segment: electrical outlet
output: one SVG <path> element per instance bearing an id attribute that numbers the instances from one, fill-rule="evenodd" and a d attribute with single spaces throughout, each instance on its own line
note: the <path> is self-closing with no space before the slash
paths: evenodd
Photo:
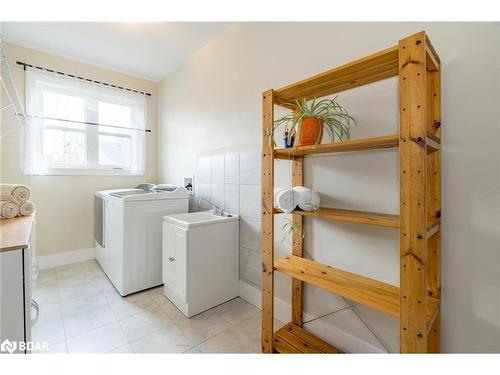
<path id="1" fill-rule="evenodd" d="M 193 196 L 194 194 L 194 177 L 191 175 L 187 176 L 184 176 L 183 181 L 183 185 L 188 191 L 189 195 Z"/>

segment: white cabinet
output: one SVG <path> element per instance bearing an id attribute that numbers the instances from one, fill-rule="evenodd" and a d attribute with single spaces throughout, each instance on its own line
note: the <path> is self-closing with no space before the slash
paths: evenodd
<path id="1" fill-rule="evenodd" d="M 239 217 L 216 217 L 211 212 L 200 213 L 166 216 L 163 223 L 163 271 L 164 293 L 188 318 L 236 297 L 239 295 Z"/>
<path id="2" fill-rule="evenodd" d="M 166 242 L 164 247 L 165 251 L 165 255 L 163 258 L 163 278 L 165 286 L 180 300 L 184 302 L 186 301 L 186 273 L 187 235 L 186 231 L 173 225 L 165 225 L 164 227 L 166 232 L 163 236 Z"/>
<path id="3" fill-rule="evenodd" d="M 25 313 L 24 285 L 23 270 L 23 250 L 17 250 L 0 254 L 0 327 L 1 343 L 6 339 L 12 342 L 25 342 L 25 325 L 24 321 Z"/>
<path id="4" fill-rule="evenodd" d="M 20 345 L 31 341 L 31 313 L 32 307 L 31 290 L 32 267 L 30 246 L 31 230 L 33 221 L 32 217 L 17 218 L 0 220 L 0 338 L 0 344 L 4 344 L 0 349 L 4 352 L 10 353 L 10 348 L 14 348 L 14 353 L 25 353 L 29 351 Z M 9 340 L 15 346 L 10 346 L 5 340 Z"/>

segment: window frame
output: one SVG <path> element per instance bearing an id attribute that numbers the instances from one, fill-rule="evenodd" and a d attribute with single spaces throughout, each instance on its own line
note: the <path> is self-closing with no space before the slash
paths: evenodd
<path id="1" fill-rule="evenodd" d="M 82 128 L 74 128 L 68 127 L 63 124 L 57 125 L 58 120 L 41 119 L 43 143 L 45 142 L 46 130 L 59 130 L 65 132 L 84 133 L 84 159 L 83 164 L 52 163 L 46 159 L 47 175 L 66 175 L 127 176 L 144 176 L 146 172 L 147 139 L 141 140 L 134 140 L 134 132 L 145 131 L 147 119 L 147 102 L 144 101 L 144 121 L 138 131 L 134 126 L 128 130 L 124 127 L 115 133 L 112 128 L 105 125 L 117 126 L 121 125 L 104 124 L 100 125 L 84 124 Z M 56 85 L 52 86 L 50 81 L 46 81 L 48 85 L 40 89 L 38 100 L 42 100 L 42 112 L 43 110 L 43 98 L 45 91 L 57 94 L 83 98 L 85 115 L 83 121 L 95 124 L 99 124 L 99 103 L 107 103 L 129 107 L 132 116 L 134 112 L 134 106 L 140 104 L 131 98 L 116 96 L 111 93 L 101 94 L 97 89 L 94 93 L 90 83 L 86 92 L 79 92 L 78 88 L 73 89 L 70 85 L 66 87 Z M 129 166 L 105 164 L 99 164 L 99 139 L 100 135 L 128 138 L 131 144 L 131 160 Z M 143 172 L 134 172 L 134 146 L 133 142 L 145 142 L 138 148 L 143 150 Z"/>

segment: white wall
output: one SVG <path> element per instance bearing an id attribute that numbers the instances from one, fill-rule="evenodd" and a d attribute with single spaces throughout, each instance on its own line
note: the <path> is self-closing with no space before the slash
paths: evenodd
<path id="1" fill-rule="evenodd" d="M 16 61 L 21 61 L 122 86 L 140 89 L 151 93 L 152 97 L 148 99 L 148 121 L 146 127 L 153 130 L 147 137 L 147 160 L 145 176 L 26 176 L 22 173 L 19 147 L 22 141 L 22 128 L 12 114 L 7 111 L 2 111 L 2 115 L 0 132 L 2 136 L 0 144 L 1 154 L 0 182 L 27 184 L 32 190 L 32 199 L 36 206 L 36 255 L 41 256 L 75 250 L 94 248 L 93 225 L 93 193 L 98 190 L 127 187 L 133 187 L 142 182 L 157 182 L 157 145 L 158 137 L 157 128 L 158 98 L 157 94 L 158 84 L 87 64 L 82 63 L 12 44 L 5 43 L 6 50 L 21 102 L 24 106 L 25 76 L 22 66 L 16 65 Z"/>
<path id="2" fill-rule="evenodd" d="M 160 84 L 160 180 L 181 184 L 182 176 L 194 172 L 197 154 L 220 149 L 246 147 L 259 148 L 261 139 L 261 92 L 270 88 L 276 88 L 395 44 L 401 38 L 422 30 L 427 31 L 443 62 L 442 91 L 442 190 L 442 246 L 442 350 L 448 352 L 500 352 L 500 256 L 499 211 L 499 121 L 498 104 L 499 26 L 492 24 L 462 23 L 314 23 L 240 23 L 232 25 Z M 311 158 L 306 162 L 305 183 L 321 193 L 324 205 L 398 213 L 398 155 L 393 149 L 370 152 Z M 306 220 L 306 249 L 318 260 L 394 284 L 398 284 L 398 231 L 345 223 Z M 314 288 L 307 288 L 306 309 L 313 317 L 341 310 L 309 324 L 308 328 L 347 350 L 382 351 L 397 351 L 398 322 L 360 306 L 356 311 L 367 325 L 362 324 L 352 310 L 344 309 L 346 302 Z M 393 79 L 340 94 L 340 100 L 360 122 L 352 138 L 398 132 L 397 80 Z M 284 299 L 290 298 L 289 280 L 285 277 L 277 277 L 277 294 Z M 279 162 L 277 184 L 287 183 L 287 162 Z M 277 255 L 287 253 L 289 246 L 277 240 Z M 385 348 L 373 338 L 373 331 Z"/>

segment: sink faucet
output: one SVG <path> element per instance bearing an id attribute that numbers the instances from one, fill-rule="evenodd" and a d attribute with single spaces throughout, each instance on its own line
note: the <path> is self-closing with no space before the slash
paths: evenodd
<path id="1" fill-rule="evenodd" d="M 210 204 L 214 209 L 214 215 L 219 216 L 224 216 L 224 208 L 218 206 L 209 200 L 203 197 L 200 197 L 198 200 L 198 205 L 200 206 L 203 200 Z"/>

